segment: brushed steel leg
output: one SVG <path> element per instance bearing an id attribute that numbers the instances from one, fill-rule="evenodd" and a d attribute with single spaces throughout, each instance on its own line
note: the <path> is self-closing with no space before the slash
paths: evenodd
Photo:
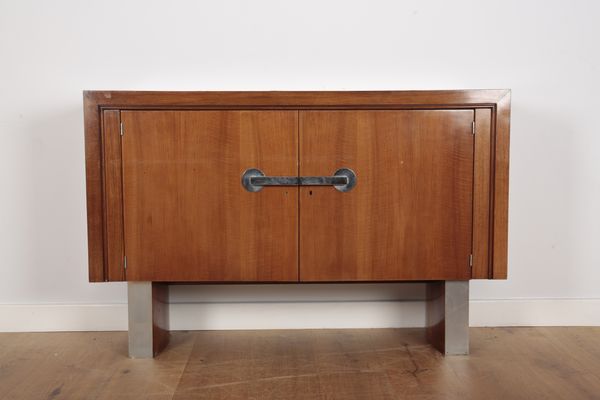
<path id="1" fill-rule="evenodd" d="M 427 337 L 430 343 L 445 355 L 465 355 L 469 354 L 469 281 L 437 281 L 428 283 L 427 290 Z"/>
<path id="2" fill-rule="evenodd" d="M 132 358 L 151 358 L 160 352 L 168 343 L 169 338 L 168 293 L 168 285 L 149 282 L 128 282 L 129 356 Z"/>

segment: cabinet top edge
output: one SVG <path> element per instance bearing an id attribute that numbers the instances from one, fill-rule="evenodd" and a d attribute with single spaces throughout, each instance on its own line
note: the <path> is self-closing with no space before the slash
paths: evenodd
<path id="1" fill-rule="evenodd" d="M 495 105 L 505 98 L 510 98 L 511 89 L 471 89 L 467 90 L 422 90 L 400 91 L 141 91 L 83 90 L 84 103 L 88 106 L 190 106 L 198 105 L 219 106 L 297 106 L 302 107 L 325 106 L 403 105 L 420 106 L 443 105 L 470 106 Z"/>

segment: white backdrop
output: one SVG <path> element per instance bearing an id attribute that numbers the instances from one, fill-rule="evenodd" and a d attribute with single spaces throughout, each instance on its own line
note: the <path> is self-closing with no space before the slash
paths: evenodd
<path id="1" fill-rule="evenodd" d="M 0 1 L 0 330 L 89 329 L 125 329 L 125 285 L 87 283 L 87 266 L 82 89 L 181 90 L 351 90 L 509 88 L 513 90 L 510 191 L 509 280 L 472 283 L 472 325 L 600 324 L 600 287 L 600 136 L 598 132 L 600 5 L 594 1 L 359 1 L 148 1 Z M 178 287 L 173 290 L 175 328 L 231 328 L 369 326 L 407 326 L 423 324 L 421 301 L 423 291 L 420 285 L 387 285 L 204 287 Z"/>

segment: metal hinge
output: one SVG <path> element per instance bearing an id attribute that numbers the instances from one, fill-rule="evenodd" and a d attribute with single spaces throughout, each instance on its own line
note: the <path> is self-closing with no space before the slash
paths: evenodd
<path id="1" fill-rule="evenodd" d="M 124 126 L 123 122 L 120 122 L 120 135 L 123 136 L 124 134 Z"/>
<path id="2" fill-rule="evenodd" d="M 126 271 L 127 268 L 127 258 L 125 255 L 124 258 L 123 266 Z"/>
<path id="3" fill-rule="evenodd" d="M 469 267 L 471 267 L 472 269 L 473 265 L 473 254 L 470 254 L 469 257 Z"/>
<path id="4" fill-rule="evenodd" d="M 475 121 L 473 121 L 472 124 L 472 134 L 475 135 Z"/>

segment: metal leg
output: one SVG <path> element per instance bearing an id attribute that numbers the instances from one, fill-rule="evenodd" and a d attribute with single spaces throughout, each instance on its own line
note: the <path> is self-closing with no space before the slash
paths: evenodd
<path id="1" fill-rule="evenodd" d="M 429 342 L 441 352 L 445 355 L 467 355 L 469 352 L 469 281 L 437 281 L 428 283 L 427 290 L 427 337 Z"/>
<path id="2" fill-rule="evenodd" d="M 168 293 L 168 285 L 149 282 L 128 282 L 128 307 L 129 329 L 129 356 L 132 358 L 151 358 L 158 353 L 168 344 L 169 336 Z"/>

